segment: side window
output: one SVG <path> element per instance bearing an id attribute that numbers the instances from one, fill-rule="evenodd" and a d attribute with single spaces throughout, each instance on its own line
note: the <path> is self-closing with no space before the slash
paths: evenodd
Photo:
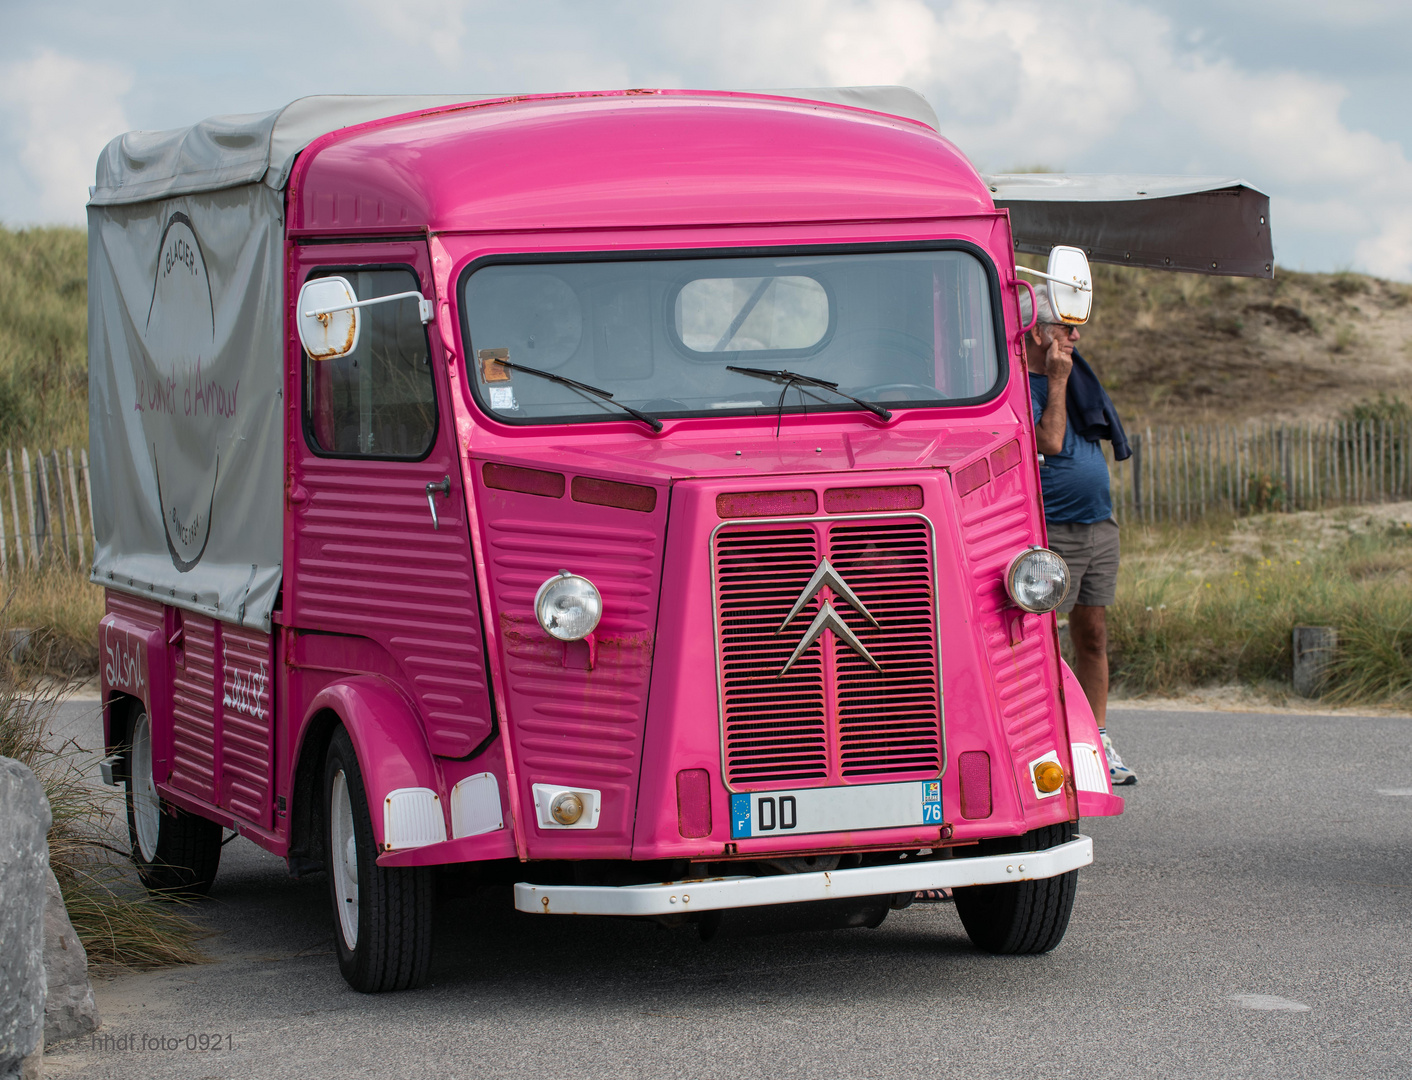
<path id="1" fill-rule="evenodd" d="M 428 341 L 414 297 L 359 309 L 361 328 L 355 352 L 336 360 L 314 361 L 304 354 L 304 421 L 307 441 L 317 451 L 338 456 L 419 459 L 430 450 L 437 427 L 436 397 Z M 419 289 L 417 278 L 409 269 L 330 269 L 315 271 L 314 277 L 337 273 L 350 281 L 359 300 Z"/>

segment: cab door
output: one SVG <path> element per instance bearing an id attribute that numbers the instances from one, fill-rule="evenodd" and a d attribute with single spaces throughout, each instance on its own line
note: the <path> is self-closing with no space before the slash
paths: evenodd
<path id="1" fill-rule="evenodd" d="M 290 250 L 287 439 L 285 622 L 300 632 L 317 631 L 346 639 L 319 643 L 324 665 L 388 676 L 401 684 L 419 708 L 433 754 L 456 758 L 468 756 L 493 731 L 481 623 L 443 350 L 434 325 L 422 325 L 415 297 L 360 309 L 360 339 L 354 352 L 340 359 L 313 361 L 300 348 L 292 313 L 301 286 L 312 277 L 338 275 L 348 279 L 360 301 L 414 290 L 434 299 L 429 253 L 424 241 L 377 244 L 295 246 Z"/>

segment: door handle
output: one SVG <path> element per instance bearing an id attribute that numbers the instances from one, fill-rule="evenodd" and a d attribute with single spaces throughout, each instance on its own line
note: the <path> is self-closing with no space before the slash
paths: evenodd
<path id="1" fill-rule="evenodd" d="M 445 476 L 441 482 L 433 483 L 429 482 L 424 486 L 432 519 L 434 530 L 439 530 L 439 522 L 434 497 L 438 491 L 445 497 L 449 498 L 451 488 L 449 476 Z"/>

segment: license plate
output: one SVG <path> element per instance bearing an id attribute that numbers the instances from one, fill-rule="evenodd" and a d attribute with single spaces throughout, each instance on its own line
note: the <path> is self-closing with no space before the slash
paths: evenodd
<path id="1" fill-rule="evenodd" d="M 939 780 L 888 784 L 832 787 L 731 795 L 732 837 L 736 839 L 766 836 L 784 836 L 927 825 L 943 825 Z"/>

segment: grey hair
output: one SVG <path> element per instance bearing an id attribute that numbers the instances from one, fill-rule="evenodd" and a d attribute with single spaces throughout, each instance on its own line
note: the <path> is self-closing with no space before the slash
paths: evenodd
<path id="1" fill-rule="evenodd" d="M 1037 325 L 1052 324 L 1059 322 L 1050 305 L 1047 289 L 1042 285 L 1034 290 L 1034 300 L 1033 309 L 1037 316 Z M 1026 289 L 1020 291 L 1019 304 L 1022 324 L 1029 322 L 1031 312 L 1030 291 Z"/>

